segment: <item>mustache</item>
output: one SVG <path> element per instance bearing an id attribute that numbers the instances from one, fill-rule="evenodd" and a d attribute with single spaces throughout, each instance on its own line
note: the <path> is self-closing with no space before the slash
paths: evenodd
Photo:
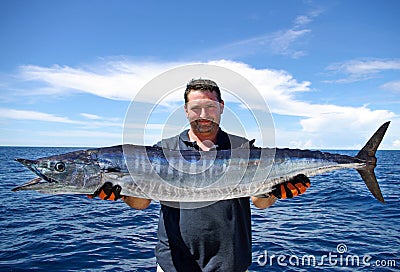
<path id="1" fill-rule="evenodd" d="M 199 119 L 192 122 L 195 126 L 219 126 L 219 123 L 214 121 L 215 120 L 205 119 Z"/>
<path id="2" fill-rule="evenodd" d="M 208 119 L 202 118 L 201 119 L 197 119 L 193 121 L 196 122 L 203 122 L 208 121 L 206 122 L 211 122 L 215 123 L 216 122 L 212 119 Z"/>

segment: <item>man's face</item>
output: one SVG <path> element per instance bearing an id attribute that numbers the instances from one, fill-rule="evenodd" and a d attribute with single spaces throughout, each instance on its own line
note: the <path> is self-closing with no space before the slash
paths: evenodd
<path id="1" fill-rule="evenodd" d="M 215 92 L 203 91 L 198 91 L 194 90 L 189 92 L 188 97 L 188 101 L 185 106 L 185 110 L 186 114 L 191 126 L 191 130 L 196 134 L 200 136 L 204 136 L 211 135 L 215 134 L 218 130 L 220 121 L 224 106 L 224 102 L 218 102 L 217 95 Z"/>

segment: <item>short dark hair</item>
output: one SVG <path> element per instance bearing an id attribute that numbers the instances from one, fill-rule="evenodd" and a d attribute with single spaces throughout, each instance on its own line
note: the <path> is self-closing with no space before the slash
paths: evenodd
<path id="1" fill-rule="evenodd" d="M 192 79 L 187 85 L 185 90 L 184 97 L 185 103 L 189 102 L 188 101 L 188 96 L 190 92 L 191 91 L 196 90 L 204 91 L 215 92 L 217 95 L 218 102 L 222 102 L 221 94 L 220 90 L 218 86 L 214 81 L 207 79 L 203 79 L 199 78 L 201 79 Z"/>

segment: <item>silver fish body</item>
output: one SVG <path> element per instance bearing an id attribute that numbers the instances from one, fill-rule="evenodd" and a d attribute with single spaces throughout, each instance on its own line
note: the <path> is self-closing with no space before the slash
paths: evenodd
<path id="1" fill-rule="evenodd" d="M 318 151 L 271 148 L 249 148 L 248 144 L 236 149 L 212 151 L 167 150 L 157 147 L 130 145 L 124 145 L 76 151 L 64 154 L 47 157 L 34 160 L 16 159 L 40 177 L 16 188 L 12 191 L 27 190 L 34 190 L 45 193 L 58 194 L 92 194 L 106 182 L 110 182 L 115 185 L 119 184 L 122 188 L 121 194 L 163 201 L 184 202 L 197 202 L 212 201 L 265 194 L 271 192 L 274 186 L 282 183 L 299 174 L 304 174 L 310 177 L 323 173 L 344 168 L 353 168 L 358 171 L 373 195 L 380 201 L 384 201 L 374 174 L 376 163 L 375 153 L 388 127 L 389 121 L 379 128 L 360 152 L 355 157 Z"/>

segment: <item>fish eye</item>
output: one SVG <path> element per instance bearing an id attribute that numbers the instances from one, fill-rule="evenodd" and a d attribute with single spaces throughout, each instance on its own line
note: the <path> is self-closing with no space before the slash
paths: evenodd
<path id="1" fill-rule="evenodd" d="M 62 162 L 57 162 L 54 167 L 55 170 L 59 172 L 61 172 L 65 171 L 65 164 Z"/>

